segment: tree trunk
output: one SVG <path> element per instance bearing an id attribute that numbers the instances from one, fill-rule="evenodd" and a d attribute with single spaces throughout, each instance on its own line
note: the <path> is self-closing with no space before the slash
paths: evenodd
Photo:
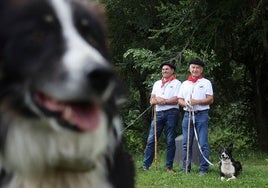
<path id="1" fill-rule="evenodd" d="M 261 18 L 263 30 L 263 50 L 264 48 L 263 60 L 257 63 L 257 66 L 255 67 L 256 85 L 256 116 L 258 136 L 258 140 L 260 149 L 264 151 L 268 151 L 268 98 L 268 79 L 267 75 L 268 69 L 268 41 L 267 39 L 268 33 L 267 29 L 265 25 L 266 20 L 264 12 L 261 13 Z"/>
<path id="2" fill-rule="evenodd" d="M 266 74 L 268 70 L 268 65 L 267 67 L 268 62 L 267 55 L 264 61 L 259 65 L 261 66 L 256 67 L 256 118 L 256 123 L 258 135 L 258 141 L 260 149 L 264 151 L 268 151 L 268 124 L 267 120 L 268 114 L 268 99 L 267 95 L 268 91 L 268 85 L 267 87 L 268 80 Z"/>

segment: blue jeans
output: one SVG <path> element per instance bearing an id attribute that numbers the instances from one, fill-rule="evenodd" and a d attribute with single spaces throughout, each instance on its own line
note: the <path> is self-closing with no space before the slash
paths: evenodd
<path id="1" fill-rule="evenodd" d="M 157 141 L 164 129 L 165 131 L 167 145 L 166 156 L 166 168 L 172 169 L 173 167 L 173 162 L 176 148 L 175 141 L 176 135 L 177 137 L 176 131 L 178 123 L 179 115 L 179 110 L 173 108 L 173 109 L 162 111 L 156 113 L 156 121 L 157 131 L 156 129 L 157 137 Z M 151 126 L 147 140 L 147 144 L 145 150 L 144 161 L 143 165 L 148 168 L 150 167 L 153 161 L 154 157 L 154 147 L 155 143 L 154 136 L 154 120 L 152 120 L 151 125 Z"/>
<path id="2" fill-rule="evenodd" d="M 210 148 L 209 149 L 208 136 L 208 110 L 203 110 L 205 111 L 199 111 L 194 114 L 195 118 L 195 125 L 199 143 L 204 156 L 209 160 Z M 184 116 L 182 122 L 183 141 L 182 162 L 182 170 L 185 171 L 186 169 L 187 151 L 188 131 L 188 127 L 189 113 L 185 111 Z M 192 148 L 194 137 L 193 120 L 191 114 L 190 125 L 189 148 L 188 165 L 188 172 L 191 171 L 192 150 Z M 209 165 L 200 153 L 200 162 L 199 171 L 206 172 L 208 171 Z"/>

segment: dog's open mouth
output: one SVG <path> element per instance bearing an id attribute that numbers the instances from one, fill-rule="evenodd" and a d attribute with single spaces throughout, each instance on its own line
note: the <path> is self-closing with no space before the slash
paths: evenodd
<path id="1" fill-rule="evenodd" d="M 40 109 L 45 113 L 50 116 L 56 117 L 60 122 L 62 126 L 80 131 L 92 131 L 98 127 L 100 119 L 100 109 L 97 105 L 92 102 L 80 102 L 82 103 L 76 102 L 66 102 L 58 101 L 42 93 L 37 92 L 39 93 L 35 93 L 33 97 L 37 104 Z"/>
<path id="2" fill-rule="evenodd" d="M 224 161 L 229 159 L 229 156 L 225 154 L 222 154 L 220 157 L 220 159 Z"/>

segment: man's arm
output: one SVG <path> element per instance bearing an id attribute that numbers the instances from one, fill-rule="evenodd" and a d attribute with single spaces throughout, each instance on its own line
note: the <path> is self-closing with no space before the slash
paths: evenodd
<path id="1" fill-rule="evenodd" d="M 204 99 L 200 99 L 196 100 L 198 99 L 192 99 L 191 97 L 190 101 L 192 106 L 199 105 L 209 105 L 213 103 L 214 101 L 213 95 L 206 95 L 206 98 Z"/>
<path id="2" fill-rule="evenodd" d="M 161 97 L 156 97 L 153 93 L 150 98 L 150 104 L 153 105 L 157 104 L 158 105 L 172 105 L 177 104 L 177 100 L 178 100 L 176 96 L 173 97 L 169 99 L 165 99 Z"/>

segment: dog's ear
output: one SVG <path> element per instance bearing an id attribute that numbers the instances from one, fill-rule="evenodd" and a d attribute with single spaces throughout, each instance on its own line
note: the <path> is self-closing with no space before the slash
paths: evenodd
<path id="1" fill-rule="evenodd" d="M 221 154 L 223 147 L 219 145 L 218 148 L 218 152 Z"/>
<path id="2" fill-rule="evenodd" d="M 229 153 L 229 155 L 231 155 L 233 150 L 233 143 L 231 143 L 228 147 L 227 149 Z"/>

